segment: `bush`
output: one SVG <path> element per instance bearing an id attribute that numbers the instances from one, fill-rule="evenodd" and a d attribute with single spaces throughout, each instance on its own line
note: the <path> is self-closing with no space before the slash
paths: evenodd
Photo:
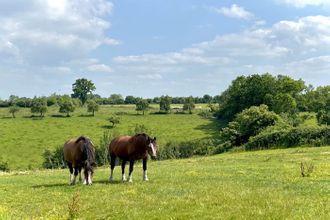
<path id="1" fill-rule="evenodd" d="M 63 147 L 62 146 L 58 146 L 54 151 L 48 150 L 48 149 L 44 151 L 43 156 L 44 160 L 43 165 L 43 167 L 47 169 L 64 168 L 66 167 L 66 164 L 64 160 L 63 149 Z"/>
<path id="2" fill-rule="evenodd" d="M 115 130 L 111 131 L 105 131 L 100 139 L 100 143 L 99 145 L 95 147 L 95 157 L 97 165 L 100 166 L 108 164 L 108 147 L 113 138 L 119 136 L 119 133 Z"/>
<path id="3" fill-rule="evenodd" d="M 247 142 L 251 136 L 255 136 L 256 135 L 266 128 L 273 125 L 280 120 L 280 117 L 275 113 L 268 110 L 268 106 L 264 105 L 258 106 L 252 106 L 251 108 L 243 110 L 242 112 L 236 115 L 234 121 L 230 122 L 226 128 L 223 128 L 220 134 L 224 142 L 225 141 L 230 141 L 233 145 L 238 146 Z"/>
<path id="4" fill-rule="evenodd" d="M 9 167 L 8 162 L 2 160 L 4 159 L 0 158 L 0 171 L 7 172 L 8 172 L 10 171 Z"/>
<path id="5" fill-rule="evenodd" d="M 224 149 L 226 148 L 220 144 L 219 144 L 218 140 L 210 139 L 202 139 L 198 140 L 189 141 L 181 142 L 169 142 L 165 144 L 165 146 L 160 149 L 159 148 L 158 158 L 159 160 L 172 159 L 187 158 L 191 157 L 195 155 L 212 155 L 212 154 L 225 152 L 228 148 Z M 222 148 L 222 150 L 218 149 Z"/>
<path id="6" fill-rule="evenodd" d="M 279 130 L 275 129 L 273 131 L 269 129 L 255 136 L 250 138 L 249 142 L 245 145 L 246 149 L 265 149 L 277 147 L 285 147 L 283 148 L 298 146 L 303 145 L 307 145 L 321 146 L 330 144 L 330 127 L 324 126 L 322 127 L 296 127 Z"/>
<path id="7" fill-rule="evenodd" d="M 117 125 L 115 124 L 118 124 L 120 123 L 120 118 L 115 116 L 110 117 L 108 120 L 112 125 L 112 129 L 113 128 Z"/>

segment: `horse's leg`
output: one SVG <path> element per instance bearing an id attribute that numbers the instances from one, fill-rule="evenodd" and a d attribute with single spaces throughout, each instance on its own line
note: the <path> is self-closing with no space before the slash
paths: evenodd
<path id="1" fill-rule="evenodd" d="M 143 181 L 148 181 L 149 180 L 147 176 L 147 158 L 146 158 L 144 159 L 143 160 Z"/>
<path id="2" fill-rule="evenodd" d="M 132 175 L 134 164 L 134 160 L 131 160 L 130 162 L 129 171 L 129 175 L 128 182 L 132 182 Z"/>
<path id="3" fill-rule="evenodd" d="M 125 172 L 126 159 L 125 161 L 123 158 L 121 167 L 122 169 L 122 181 L 126 181 Z"/>
<path id="4" fill-rule="evenodd" d="M 79 172 L 79 168 L 78 167 L 74 167 L 74 176 L 72 182 L 71 180 L 71 185 L 74 185 L 76 181 L 76 177 L 77 177 Z"/>
<path id="5" fill-rule="evenodd" d="M 82 168 L 80 166 L 79 169 L 79 182 L 83 181 L 82 180 L 81 173 Z"/>
<path id="6" fill-rule="evenodd" d="M 112 182 L 113 180 L 113 172 L 115 165 L 116 156 L 114 155 L 110 155 L 110 173 L 109 182 Z"/>
<path id="7" fill-rule="evenodd" d="M 73 183 L 72 182 L 73 174 L 73 170 L 72 163 L 67 162 L 69 163 L 67 163 L 69 168 L 70 173 L 69 180 L 69 184 Z"/>

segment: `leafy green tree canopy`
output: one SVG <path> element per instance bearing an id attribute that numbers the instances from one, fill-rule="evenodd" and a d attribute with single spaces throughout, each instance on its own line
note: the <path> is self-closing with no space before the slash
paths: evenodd
<path id="1" fill-rule="evenodd" d="M 40 114 L 40 118 L 41 116 L 42 118 L 47 111 L 47 103 L 46 98 L 36 98 L 36 97 L 32 100 L 31 113 L 36 113 Z"/>
<path id="2" fill-rule="evenodd" d="M 87 108 L 88 112 L 92 112 L 93 116 L 95 115 L 95 112 L 99 110 L 99 106 L 94 100 L 90 100 L 88 101 L 87 102 Z"/>
<path id="3" fill-rule="evenodd" d="M 228 89 L 223 92 L 220 98 L 221 102 L 220 109 L 218 113 L 218 117 L 225 120 L 230 121 L 234 118 L 235 115 L 243 110 L 252 106 L 258 106 L 262 104 L 266 104 L 269 105 L 272 111 L 272 103 L 273 99 L 290 99 L 290 97 L 295 98 L 301 95 L 302 91 L 306 88 L 304 81 L 300 80 L 294 80 L 287 76 L 278 75 L 277 77 L 271 75 L 267 73 L 262 75 L 240 76 L 235 79 L 229 87 Z M 291 110 L 295 105 L 293 101 L 289 106 L 281 106 L 276 103 L 277 111 L 282 112 L 287 109 Z M 284 96 L 276 96 L 279 94 L 288 94 Z M 280 109 L 282 107 L 285 109 Z"/>
<path id="4" fill-rule="evenodd" d="M 59 107 L 59 111 L 60 113 L 64 113 L 68 114 L 65 116 L 70 117 L 70 112 L 74 112 L 75 108 L 75 104 L 72 98 L 68 96 L 63 96 L 58 103 L 60 108 Z"/>
<path id="5" fill-rule="evenodd" d="M 160 111 L 165 111 L 163 112 L 169 113 L 171 109 L 171 97 L 170 97 L 166 95 L 167 96 L 162 96 L 160 99 Z"/>
<path id="6" fill-rule="evenodd" d="M 148 101 L 144 99 L 140 99 L 136 104 L 136 111 L 142 111 L 144 116 L 145 112 L 149 107 L 149 105 Z"/>
<path id="7" fill-rule="evenodd" d="M 228 124 L 228 126 L 221 131 L 221 135 L 224 141 L 230 141 L 233 145 L 238 146 L 248 141 L 250 137 L 254 136 L 261 132 L 264 128 L 275 125 L 276 122 L 280 120 L 280 118 L 277 114 L 273 112 L 268 110 L 268 106 L 264 105 L 258 106 L 253 106 L 249 108 L 242 111 L 241 113 L 237 114 L 234 120 Z"/>
<path id="8" fill-rule="evenodd" d="M 93 82 L 84 78 L 80 78 L 82 79 L 77 79 L 76 82 L 72 85 L 73 95 L 71 95 L 75 98 L 79 98 L 81 101 L 83 106 L 87 100 L 88 96 L 88 94 L 91 94 L 96 88 Z"/>

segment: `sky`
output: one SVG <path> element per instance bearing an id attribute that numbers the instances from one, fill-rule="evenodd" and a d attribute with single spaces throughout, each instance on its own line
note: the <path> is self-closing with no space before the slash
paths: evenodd
<path id="1" fill-rule="evenodd" d="M 222 93 L 238 75 L 260 74 L 268 72 L 274 75 L 282 74 L 291 76 L 295 79 L 301 79 L 315 87 L 330 84 L 330 0 L 240 0 L 234 1 L 222 0 L 55 0 L 0 0 L 0 99 L 6 99 L 11 95 L 30 97 L 37 96 L 47 96 L 53 93 L 60 94 L 72 94 L 72 85 L 76 79 L 85 78 L 92 80 L 96 87 L 95 93 L 107 98 L 112 94 L 132 95 L 146 98 L 164 95 L 177 96 L 201 96 L 208 94 L 214 96 Z"/>

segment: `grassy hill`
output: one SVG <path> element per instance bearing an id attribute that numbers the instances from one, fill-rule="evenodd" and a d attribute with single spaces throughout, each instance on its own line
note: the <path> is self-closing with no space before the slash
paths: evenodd
<path id="1" fill-rule="evenodd" d="M 128 134 L 134 129 L 137 124 L 142 124 L 146 126 L 158 140 L 160 147 L 169 141 L 180 141 L 197 139 L 217 135 L 221 125 L 214 119 L 205 119 L 195 114 L 177 114 L 163 115 L 157 114 L 137 115 L 135 109 L 135 105 L 124 105 L 122 106 L 101 106 L 100 111 L 96 113 L 95 117 L 92 117 L 87 113 L 86 108 L 79 108 L 74 112 L 72 117 L 64 117 L 58 113 L 58 108 L 55 107 L 49 108 L 48 112 L 44 118 L 35 117 L 31 118 L 31 114 L 29 109 L 21 109 L 15 118 L 11 118 L 7 108 L 0 108 L 0 154 L 3 160 L 7 161 L 11 170 L 22 170 L 40 168 L 43 160 L 42 155 L 45 149 L 53 149 L 63 144 L 68 138 L 86 135 L 90 137 L 97 146 L 105 130 L 112 130 L 110 124 L 107 119 L 111 116 L 117 115 L 121 118 L 121 122 L 117 125 L 116 129 L 119 134 Z M 152 104 L 150 114 L 158 111 L 157 106 Z M 206 105 L 198 105 L 197 110 L 207 107 Z"/>
<path id="2" fill-rule="evenodd" d="M 317 148 L 301 148 L 247 152 L 234 152 L 208 157 L 200 157 L 182 160 L 156 161 L 149 164 L 149 182 L 142 182 L 142 176 L 141 163 L 135 167 L 132 185 L 120 182 L 120 167 L 115 168 L 115 184 L 107 184 L 109 168 L 98 168 L 95 173 L 93 186 L 84 186 L 80 184 L 73 186 L 68 186 L 68 170 L 62 170 L 3 173 L 0 177 L 0 219 L 19 219 L 23 218 L 44 219 L 65 219 L 69 217 L 70 212 L 83 219 L 102 219 L 106 218 L 117 219 L 330 219 L 330 212 L 330 147 L 321 147 Z M 310 177 L 302 177 L 300 173 L 300 162 L 312 163 L 315 168 Z M 72 203 L 78 204 L 78 210 L 74 211 Z M 72 197 L 79 198 L 73 201 Z"/>

